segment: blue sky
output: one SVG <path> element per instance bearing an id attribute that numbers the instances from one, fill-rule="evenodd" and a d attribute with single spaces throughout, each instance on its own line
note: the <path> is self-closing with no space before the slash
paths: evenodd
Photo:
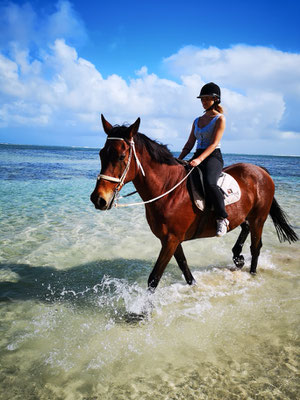
<path id="1" fill-rule="evenodd" d="M 222 142 L 223 152 L 267 154 L 300 154 L 300 31 L 298 21 L 300 6 L 298 1 L 273 2 L 269 1 L 156 1 L 35 1 L 0 1 L 0 142 L 11 143 L 68 145 L 97 147 L 102 145 L 105 139 L 98 115 L 102 112 L 111 123 L 133 122 L 138 116 L 142 119 L 140 131 L 168 145 L 172 151 L 181 149 L 189 133 L 193 119 L 202 113 L 201 104 L 196 98 L 202 85 L 210 80 L 218 83 L 222 90 L 222 102 L 226 111 L 227 127 Z"/>

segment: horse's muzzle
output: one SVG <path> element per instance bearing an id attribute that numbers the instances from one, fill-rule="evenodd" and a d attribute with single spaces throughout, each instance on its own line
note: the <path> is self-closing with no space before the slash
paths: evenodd
<path id="1" fill-rule="evenodd" d="M 111 198 L 108 200 L 100 196 L 94 191 L 91 195 L 90 198 L 91 201 L 94 205 L 96 209 L 101 210 L 108 210 L 112 208 L 113 202 L 113 198 Z"/>

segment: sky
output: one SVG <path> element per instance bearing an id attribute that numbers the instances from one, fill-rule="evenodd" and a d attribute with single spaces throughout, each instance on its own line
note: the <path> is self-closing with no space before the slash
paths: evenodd
<path id="1" fill-rule="evenodd" d="M 133 123 L 137 118 L 141 118 L 140 132 L 169 146 L 171 151 L 180 151 L 188 138 L 194 119 L 203 113 L 198 94 L 205 83 L 213 81 L 221 87 L 222 101 L 226 118 L 226 128 L 222 141 L 223 153 L 294 155 L 300 155 L 300 31 L 299 24 L 300 4 L 298 0 L 275 1 L 254 0 L 250 1 L 154 0 L 150 1 L 92 0 L 60 0 L 0 1 L 0 143 L 101 147 L 105 140 L 100 118 L 101 112 L 111 124 Z"/>

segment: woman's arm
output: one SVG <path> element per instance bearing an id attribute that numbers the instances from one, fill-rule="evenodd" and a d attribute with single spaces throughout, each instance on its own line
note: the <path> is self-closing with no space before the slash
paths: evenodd
<path id="1" fill-rule="evenodd" d="M 212 142 L 205 150 L 200 156 L 194 159 L 190 162 L 190 165 L 194 166 L 194 167 L 198 165 L 214 151 L 221 140 L 222 137 L 225 129 L 225 118 L 222 114 L 222 116 L 220 116 L 216 122 L 214 134 L 212 140 Z"/>
<path id="2" fill-rule="evenodd" d="M 196 139 L 194 133 L 194 122 L 188 139 L 188 140 L 183 148 L 181 153 L 178 158 L 181 159 L 183 159 L 186 155 L 190 153 L 190 152 L 194 146 Z"/>

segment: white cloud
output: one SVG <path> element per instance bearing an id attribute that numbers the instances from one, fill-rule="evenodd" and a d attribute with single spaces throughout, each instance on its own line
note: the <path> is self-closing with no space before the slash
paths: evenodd
<path id="1" fill-rule="evenodd" d="M 98 141 L 96 137 L 101 129 L 99 116 L 101 112 L 113 123 L 134 122 L 138 116 L 142 118 L 141 131 L 170 145 L 173 150 L 180 149 L 187 138 L 194 118 L 202 113 L 201 104 L 196 98 L 202 85 L 210 80 L 220 84 L 222 91 L 222 102 L 226 110 L 227 126 L 223 141 L 227 150 L 232 146 L 240 146 L 240 151 L 246 151 L 250 141 L 261 143 L 267 141 L 271 146 L 273 141 L 299 142 L 300 71 L 300 55 L 281 52 L 270 48 L 239 45 L 227 49 L 186 47 L 164 60 L 164 65 L 177 79 L 163 79 L 152 73 L 144 66 L 135 72 L 135 77 L 128 82 L 120 76 L 113 74 L 104 79 L 99 70 L 89 61 L 79 56 L 75 47 L 67 43 L 66 39 L 75 36 L 79 40 L 86 36 L 84 26 L 68 2 L 58 2 L 57 10 L 51 16 L 44 16 L 45 26 L 37 29 L 35 23 L 37 16 L 30 6 L 9 5 L 6 10 L 9 36 L 8 46 L 0 52 L 0 134 L 10 128 L 41 128 L 41 132 L 52 132 L 53 142 L 56 134 L 65 134 L 65 144 L 95 145 Z M 13 24 L 22 22 L 21 17 L 25 13 L 30 19 L 13 35 Z M 31 37 L 38 34 L 50 41 L 35 39 L 34 46 L 30 45 Z M 81 135 L 81 143 L 74 143 L 76 135 Z M 84 143 L 84 137 L 89 138 L 89 143 Z M 25 39 L 20 39 L 22 32 Z"/>
<path id="2" fill-rule="evenodd" d="M 222 87 L 223 99 L 227 113 L 228 138 L 234 140 L 237 133 L 246 139 L 270 138 L 278 139 L 298 136 L 300 131 L 298 112 L 300 93 L 300 54 L 285 53 L 279 50 L 263 47 L 254 47 L 243 45 L 237 45 L 227 49 L 220 49 L 213 47 L 202 49 L 190 46 L 183 48 L 179 52 L 164 60 L 165 65 L 175 76 L 180 77 L 183 81 L 190 76 L 198 77 L 202 82 L 215 81 Z M 293 135 L 286 135 L 285 131 L 290 131 L 294 128 Z"/>
<path id="3" fill-rule="evenodd" d="M 210 47 L 206 49 L 202 49 L 191 46 L 184 47 L 177 53 L 165 59 L 164 62 L 171 71 L 177 76 L 196 74 L 200 76 L 203 81 L 207 81 L 214 80 L 220 82 L 224 86 L 242 90 L 255 89 L 270 91 L 279 90 L 283 91 L 287 90 L 295 93 L 299 93 L 300 85 L 300 54 L 286 53 L 275 49 L 258 46 L 236 45 L 226 49 L 219 49 L 215 47 Z"/>

